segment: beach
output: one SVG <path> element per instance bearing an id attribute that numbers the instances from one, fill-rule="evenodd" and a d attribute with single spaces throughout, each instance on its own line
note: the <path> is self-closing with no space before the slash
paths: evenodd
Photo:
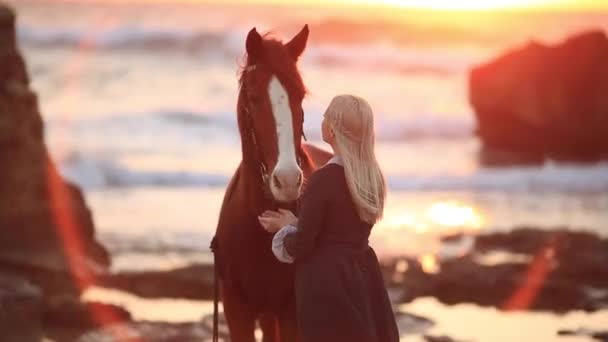
<path id="1" fill-rule="evenodd" d="M 163 293 L 163 278 L 171 283 L 180 277 L 165 272 L 191 267 L 208 270 L 214 259 L 208 247 L 215 231 L 224 191 L 242 157 L 235 110 L 246 32 L 255 25 L 261 33 L 271 29 L 279 38 L 288 39 L 306 23 L 310 24 L 311 38 L 299 64 L 308 92 L 303 104 L 305 115 L 304 130 L 311 144 L 330 149 L 320 138 L 320 124 L 324 110 L 334 94 L 355 93 L 369 100 L 376 116 L 376 151 L 389 188 L 384 219 L 375 226 L 369 241 L 381 259 L 387 279 L 396 271 L 411 279 L 386 281 L 392 294 L 403 341 L 425 341 L 424 335 L 448 336 L 456 341 L 590 341 L 589 336 L 558 336 L 560 329 L 604 331 L 608 320 L 608 286 L 604 283 L 608 270 L 599 269 L 608 237 L 608 161 L 580 162 L 549 160 L 540 163 L 486 166 L 478 158 L 483 143 L 476 133 L 475 113 L 469 102 L 468 79 L 472 68 L 532 39 L 554 45 L 586 29 L 608 30 L 608 12 L 510 12 L 498 18 L 484 32 L 477 29 L 466 14 L 451 23 L 441 22 L 439 16 L 420 21 L 420 13 L 385 13 L 378 10 L 303 7 L 297 11 L 286 5 L 249 5 L 237 11 L 232 5 L 184 3 L 135 3 L 8 1 L 17 14 L 16 39 L 30 78 L 30 87 L 37 95 L 46 146 L 62 177 L 80 188 L 93 217 L 96 238 L 110 254 L 108 284 L 123 273 L 134 279 L 145 272 L 160 272 L 147 297 L 128 292 L 136 285 L 96 286 L 86 289 L 80 298 L 125 307 L 135 321 L 151 321 L 175 324 L 199 322 L 213 312 L 211 298 L 206 291 L 199 296 Z M 509 312 L 501 299 L 486 303 L 458 294 L 452 303 L 422 290 L 408 295 L 412 283 L 454 285 L 454 279 L 432 278 L 444 270 L 452 270 L 456 278 L 484 274 L 479 258 L 504 250 L 508 255 L 490 265 L 516 265 L 513 270 L 496 276 L 500 280 L 525 273 L 545 245 L 522 251 L 510 238 L 522 230 L 543 242 L 557 236 L 573 244 L 549 246 L 570 256 L 573 249 L 589 247 L 590 259 L 555 259 L 586 272 L 598 271 L 597 279 L 556 273 L 557 285 L 570 278 L 563 293 L 579 293 L 575 304 L 527 306 Z M 488 247 L 476 242 L 478 236 L 496 236 L 500 243 Z M 178 331 L 194 330 L 190 336 L 209 338 L 208 331 L 182 326 Z M 600 294 L 579 305 L 588 291 Z M 471 289 L 484 283 L 471 277 Z M 191 292 L 193 284 L 175 286 Z M 99 335 L 81 341 L 104 340 Z"/>

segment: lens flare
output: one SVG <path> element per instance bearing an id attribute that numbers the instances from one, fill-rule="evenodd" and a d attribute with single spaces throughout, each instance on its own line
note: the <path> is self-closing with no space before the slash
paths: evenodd
<path id="1" fill-rule="evenodd" d="M 49 156 L 47 156 L 46 165 L 46 186 L 53 217 L 58 236 L 61 242 L 75 287 L 82 292 L 89 287 L 98 283 L 95 265 L 87 259 L 85 241 L 83 237 L 83 228 L 79 225 L 80 219 L 75 217 L 72 201 L 73 197 L 72 191 L 67 183 L 62 178 Z M 68 97 L 69 101 L 78 97 L 79 84 L 87 69 L 87 57 L 91 55 L 95 46 L 93 39 L 96 33 L 102 30 L 112 23 L 112 18 L 105 16 L 90 36 L 81 41 L 73 58 L 66 63 L 66 67 L 64 72 L 66 92 L 74 94 Z M 89 314 L 98 327 L 108 326 L 122 322 L 122 318 L 110 310 L 105 310 L 95 306 L 89 306 Z M 144 341 L 136 337 L 129 336 L 128 332 L 121 329 L 115 329 L 112 333 L 114 338 L 120 341 L 125 340 Z M 73 113 L 70 101 L 64 104 L 61 122 L 68 123 L 72 121 L 70 117 Z M 65 155 L 68 150 L 65 146 L 57 146 L 59 156 Z M 64 138 L 68 138 L 67 129 L 59 128 L 63 131 L 60 135 Z"/>

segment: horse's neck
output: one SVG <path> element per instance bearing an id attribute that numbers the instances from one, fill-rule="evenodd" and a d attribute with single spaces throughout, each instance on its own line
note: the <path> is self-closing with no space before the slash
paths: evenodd
<path id="1" fill-rule="evenodd" d="M 243 202 L 251 211 L 257 215 L 261 213 L 264 206 L 266 206 L 267 199 L 265 197 L 264 186 L 260 169 L 255 159 L 244 155 L 238 170 L 238 184 L 239 190 L 245 197 Z"/>

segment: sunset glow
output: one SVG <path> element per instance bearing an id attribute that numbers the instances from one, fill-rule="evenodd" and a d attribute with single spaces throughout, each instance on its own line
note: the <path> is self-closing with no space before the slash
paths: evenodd
<path id="1" fill-rule="evenodd" d="M 382 0 L 378 1 L 370 0 L 358 0 L 354 1 L 338 0 L 334 0 L 333 3 L 350 4 L 381 5 L 386 6 L 428 10 L 454 10 L 458 11 L 477 10 L 498 10 L 521 9 L 535 9 L 600 10 L 604 10 L 608 9 L 608 2 L 603 0 L 463 0 L 459 1 L 449 0 Z M 313 0 L 301 0 L 302 3 L 322 3 L 321 1 Z"/>
<path id="2" fill-rule="evenodd" d="M 454 230 L 464 230 L 474 232 L 483 228 L 485 221 L 483 215 L 475 208 L 469 205 L 455 201 L 437 201 L 427 208 L 424 213 L 418 213 L 407 211 L 393 213 L 389 213 L 381 223 L 384 228 L 393 230 L 404 229 L 420 234 L 429 233 L 448 233 Z"/>
<path id="3" fill-rule="evenodd" d="M 508 8 L 521 7 L 532 7 L 542 5 L 547 5 L 551 1 L 543 0 L 472 0 L 464 1 L 442 0 L 383 0 L 386 4 L 390 5 L 421 8 L 434 9 L 472 10 Z"/>
<path id="4" fill-rule="evenodd" d="M 449 0 L 295 0 L 287 2 L 283 0 L 137 0 L 138 2 L 161 3 L 196 3 L 203 4 L 208 3 L 246 5 L 269 4 L 292 5 L 306 5 L 328 7 L 336 6 L 345 7 L 355 7 L 359 6 L 370 7 L 396 7 L 410 9 L 449 11 L 505 10 L 516 9 L 532 10 L 537 9 L 586 10 L 608 10 L 608 1 L 600 0 L 463 0 L 459 1 Z M 53 1 L 63 1 L 94 2 L 97 0 L 50 0 Z M 128 2 L 131 0 L 104 0 L 107 2 Z"/>
<path id="5" fill-rule="evenodd" d="M 430 221 L 442 226 L 455 227 L 466 227 L 476 229 L 481 227 L 483 223 L 483 220 L 480 214 L 472 207 L 455 202 L 437 202 L 427 210 L 427 216 Z"/>

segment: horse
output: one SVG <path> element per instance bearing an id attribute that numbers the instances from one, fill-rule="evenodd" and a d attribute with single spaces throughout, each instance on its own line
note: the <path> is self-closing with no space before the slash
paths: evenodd
<path id="1" fill-rule="evenodd" d="M 242 159 L 226 189 L 214 238 L 211 247 L 215 254 L 216 276 L 219 280 L 219 286 L 231 342 L 255 342 L 254 333 L 257 321 L 262 331 L 264 342 L 284 342 L 299 341 L 297 331 L 294 288 L 294 265 L 278 262 L 271 250 L 272 236 L 261 227 L 257 218 L 264 210 L 283 208 L 297 211 L 297 201 L 310 175 L 318 166 L 326 163 L 332 157 L 329 152 L 302 141 L 304 116 L 302 105 L 306 90 L 296 63 L 307 45 L 309 30 L 307 25 L 287 43 L 259 34 L 255 27 L 249 31 L 246 40 L 246 65 L 242 67 L 239 82 L 240 87 L 237 103 L 237 120 L 241 139 Z"/>

